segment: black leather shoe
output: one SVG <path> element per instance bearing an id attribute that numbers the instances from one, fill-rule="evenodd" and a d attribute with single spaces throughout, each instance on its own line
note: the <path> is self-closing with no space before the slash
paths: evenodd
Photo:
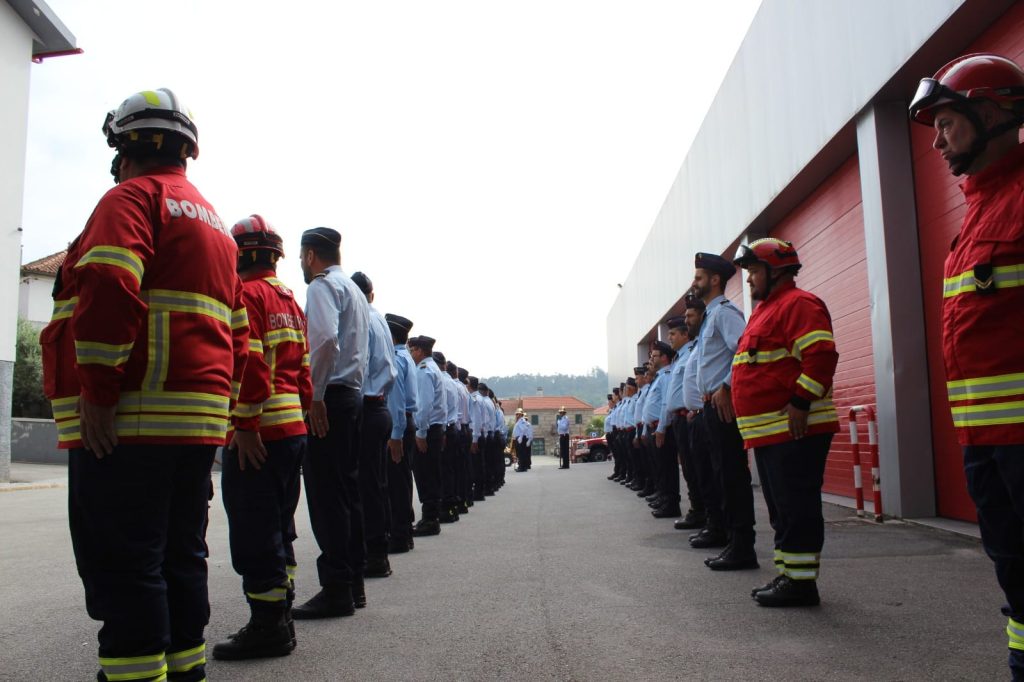
<path id="1" fill-rule="evenodd" d="M 665 504 L 665 505 L 659 507 L 651 512 L 655 518 L 675 518 L 681 516 L 682 512 L 678 505 Z"/>
<path id="2" fill-rule="evenodd" d="M 441 511 L 439 519 L 439 523 L 445 524 L 454 523 L 458 521 L 459 517 L 453 508 L 448 508 Z"/>
<path id="3" fill-rule="evenodd" d="M 367 604 L 365 585 L 363 577 L 354 577 L 352 583 L 352 588 L 353 604 L 356 609 L 365 608 Z"/>
<path id="4" fill-rule="evenodd" d="M 781 574 L 775 577 L 772 581 L 763 586 L 755 588 L 751 590 L 751 597 L 755 598 L 757 593 L 763 591 L 768 590 L 774 588 L 777 583 L 785 577 Z"/>
<path id="5" fill-rule="evenodd" d="M 758 569 L 759 565 L 755 554 L 736 551 L 727 551 L 718 557 L 706 562 L 707 567 L 714 571 L 730 571 L 739 570 Z"/>
<path id="6" fill-rule="evenodd" d="M 676 521 L 674 525 L 675 529 L 680 530 L 699 529 L 703 528 L 706 522 L 705 515 L 689 510 L 684 517 Z"/>
<path id="7" fill-rule="evenodd" d="M 814 580 L 794 580 L 786 576 L 781 576 L 779 580 L 770 588 L 756 592 L 754 598 L 759 605 L 767 607 L 797 607 L 814 606 L 820 604 L 820 597 Z"/>
<path id="8" fill-rule="evenodd" d="M 655 493 L 652 495 L 648 495 L 650 496 L 645 497 L 645 500 L 650 503 L 650 502 L 654 502 L 660 499 L 663 496 L 659 493 Z"/>
<path id="9" fill-rule="evenodd" d="M 437 535 L 441 532 L 439 521 L 434 519 L 422 519 L 413 527 L 413 536 L 417 537 Z"/>
<path id="10" fill-rule="evenodd" d="M 408 539 L 408 548 L 410 551 L 414 549 L 415 545 L 413 537 L 410 535 Z"/>
<path id="11" fill-rule="evenodd" d="M 369 578 L 386 578 L 393 574 L 387 556 L 374 556 L 367 559 L 367 565 L 364 573 L 364 577 Z M 405 543 L 406 551 L 408 551 L 408 546 L 403 538 L 403 543 Z"/>
<path id="12" fill-rule="evenodd" d="M 292 617 L 297 620 L 309 620 L 348 616 L 352 616 L 355 611 L 351 585 L 325 587 L 313 597 L 303 604 L 292 608 Z"/>
<path id="13" fill-rule="evenodd" d="M 619 477 L 617 474 L 613 474 L 605 478 L 608 480 L 613 481 L 617 481 Z"/>
<path id="14" fill-rule="evenodd" d="M 463 501 L 458 509 L 459 515 L 468 514 L 472 505 L 472 502 Z"/>
<path id="15" fill-rule="evenodd" d="M 406 553 L 411 549 L 410 544 L 411 538 L 393 536 L 389 539 L 388 550 L 388 554 L 395 554 Z"/>
<path id="16" fill-rule="evenodd" d="M 475 493 L 473 499 L 474 502 L 482 502 L 486 501 L 486 499 L 485 495 L 481 492 L 479 493 Z"/>
<path id="17" fill-rule="evenodd" d="M 728 546 L 728 538 L 725 532 L 713 529 L 704 528 L 700 533 L 690 537 L 690 546 L 697 549 L 724 547 Z"/>

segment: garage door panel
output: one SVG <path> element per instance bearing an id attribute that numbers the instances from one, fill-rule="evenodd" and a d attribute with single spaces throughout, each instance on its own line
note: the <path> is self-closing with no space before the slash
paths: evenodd
<path id="1" fill-rule="evenodd" d="M 834 381 L 833 397 L 840 415 L 842 428 L 833 441 L 826 468 L 824 487 L 825 492 L 853 496 L 852 453 L 845 416 L 851 406 L 875 402 L 873 357 L 863 220 L 858 162 L 855 156 L 846 162 L 785 218 L 770 234 L 794 243 L 804 264 L 798 278 L 798 285 L 820 297 L 828 307 L 833 319 L 833 330 L 840 358 Z"/>

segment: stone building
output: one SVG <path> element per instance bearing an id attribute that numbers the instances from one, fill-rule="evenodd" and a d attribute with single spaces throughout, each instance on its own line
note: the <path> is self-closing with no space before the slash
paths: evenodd
<path id="1" fill-rule="evenodd" d="M 557 445 L 556 421 L 559 409 L 564 407 L 570 422 L 570 436 L 581 436 L 586 434 L 586 427 L 595 412 L 593 406 L 572 396 L 542 396 L 535 396 L 500 398 L 507 423 L 513 423 L 516 410 L 521 407 L 525 411 L 533 426 L 534 434 L 534 443 L 532 448 L 533 454 L 550 453 Z"/>

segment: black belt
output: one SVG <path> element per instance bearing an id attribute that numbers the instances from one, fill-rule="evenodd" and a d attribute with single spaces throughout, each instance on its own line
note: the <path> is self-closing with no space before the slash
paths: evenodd
<path id="1" fill-rule="evenodd" d="M 376 396 L 363 396 L 363 402 L 367 404 L 381 404 L 385 403 L 386 399 L 383 395 Z"/>

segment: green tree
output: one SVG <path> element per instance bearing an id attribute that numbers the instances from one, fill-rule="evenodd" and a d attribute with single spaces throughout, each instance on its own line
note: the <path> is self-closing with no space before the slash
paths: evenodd
<path id="1" fill-rule="evenodd" d="M 17 327 L 16 356 L 13 377 L 12 408 L 12 417 L 52 418 L 51 406 L 43 393 L 43 383 L 41 349 L 39 343 L 39 331 L 28 321 L 19 318 Z"/>

